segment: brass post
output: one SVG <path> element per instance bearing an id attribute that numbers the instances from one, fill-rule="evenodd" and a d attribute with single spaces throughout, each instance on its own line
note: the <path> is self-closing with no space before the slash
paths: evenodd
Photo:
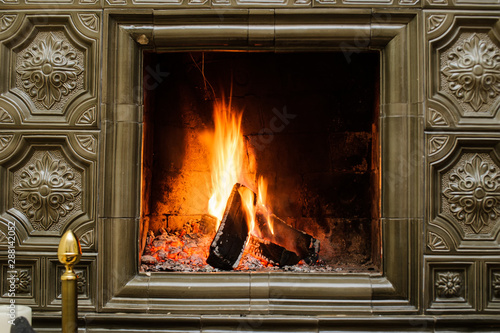
<path id="1" fill-rule="evenodd" d="M 62 237 L 58 249 L 58 258 L 61 263 L 65 265 L 66 269 L 61 278 L 62 284 L 62 333 L 77 333 L 77 320 L 78 316 L 77 307 L 77 276 L 72 269 L 74 265 L 79 262 L 82 253 L 79 241 L 75 234 L 69 229 Z"/>

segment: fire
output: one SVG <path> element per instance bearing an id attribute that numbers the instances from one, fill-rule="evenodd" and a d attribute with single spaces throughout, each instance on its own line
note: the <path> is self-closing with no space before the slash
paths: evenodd
<path id="1" fill-rule="evenodd" d="M 268 206 L 266 206 L 267 192 L 267 182 L 263 176 L 259 176 L 256 193 L 257 192 L 256 198 L 252 191 L 245 187 L 240 187 L 239 191 L 242 201 L 242 205 L 245 211 L 247 223 L 249 224 L 249 233 L 257 237 L 262 238 L 262 225 L 260 224 L 258 228 L 256 220 L 258 214 L 264 218 L 265 226 L 268 228 L 272 235 L 274 235 L 274 231 L 271 216 L 271 212 Z M 258 222 L 262 224 L 262 221 Z"/>
<path id="2" fill-rule="evenodd" d="M 231 109 L 231 101 L 228 106 L 223 102 L 214 104 L 214 116 L 215 130 L 213 134 L 212 158 L 211 163 L 211 171 L 212 193 L 209 200 L 208 209 L 209 213 L 218 219 L 218 224 L 222 220 L 226 204 L 233 187 L 240 179 L 243 167 L 244 153 L 244 146 L 243 137 L 241 133 L 241 121 L 242 113 L 234 112 Z"/>
<path id="3" fill-rule="evenodd" d="M 269 209 L 266 205 L 267 193 L 267 189 L 268 185 L 266 180 L 265 180 L 263 176 L 260 176 L 258 182 L 258 187 L 257 191 L 258 195 L 257 204 L 258 209 L 264 214 L 267 222 L 267 225 L 273 235 L 274 235 L 274 231 L 272 221 L 270 217 L 271 214 Z"/>
<path id="4" fill-rule="evenodd" d="M 256 208 L 255 204 L 254 195 L 252 191 L 251 191 L 247 188 L 242 186 L 238 190 L 239 193 L 242 200 L 242 205 L 244 209 L 246 215 L 246 219 L 249 226 L 249 234 L 253 234 L 255 227 L 255 222 Z"/>
<path id="5" fill-rule="evenodd" d="M 217 218 L 217 229 L 222 219 L 228 199 L 235 183 L 245 183 L 242 176 L 245 167 L 244 163 L 246 154 L 241 127 L 242 113 L 235 111 L 231 108 L 231 100 L 228 105 L 223 102 L 214 103 L 214 121 L 215 127 L 214 132 L 210 139 L 212 157 L 211 162 L 211 172 L 212 192 L 208 204 L 208 210 L 209 214 Z M 250 233 L 258 235 L 256 231 L 256 216 L 258 212 L 264 216 L 267 225 L 272 234 L 274 234 L 270 216 L 272 214 L 266 205 L 267 195 L 267 182 L 261 175 L 258 180 L 256 191 L 257 199 L 253 191 L 246 187 L 240 187 L 239 191 L 242 201 L 242 205 L 246 214 L 246 219 L 249 226 Z"/>

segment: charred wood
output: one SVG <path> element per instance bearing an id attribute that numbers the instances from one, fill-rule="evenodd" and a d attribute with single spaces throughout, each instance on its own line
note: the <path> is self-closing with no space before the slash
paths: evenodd
<path id="1" fill-rule="evenodd" d="M 299 259 L 303 259 L 306 263 L 310 264 L 315 263 L 318 259 L 320 247 L 320 242 L 310 235 L 302 231 L 296 229 L 290 226 L 284 221 L 275 215 L 273 214 L 269 214 L 262 210 L 258 209 L 256 215 L 256 224 L 253 232 L 255 236 L 275 244 L 296 254 Z"/>
<path id="2" fill-rule="evenodd" d="M 276 244 L 265 241 L 251 235 L 248 245 L 248 249 L 249 253 L 260 259 L 267 261 L 273 265 L 282 267 L 285 266 L 289 266 L 297 264 L 301 259 L 294 253 Z"/>
<path id="3" fill-rule="evenodd" d="M 242 185 L 236 183 L 228 200 L 224 214 L 221 222 L 210 247 L 207 263 L 213 267 L 225 270 L 231 270 L 238 266 L 239 261 L 243 253 L 247 239 L 249 235 L 249 229 L 246 220 L 246 215 L 243 209 L 241 197 L 238 190 Z"/>

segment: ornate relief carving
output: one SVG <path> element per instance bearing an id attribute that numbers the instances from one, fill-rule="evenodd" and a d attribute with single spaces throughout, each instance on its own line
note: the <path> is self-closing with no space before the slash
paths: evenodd
<path id="1" fill-rule="evenodd" d="M 462 275 L 458 272 L 438 272 L 436 276 L 436 280 L 435 285 L 437 291 L 437 295 L 441 297 L 445 297 L 449 298 L 456 297 L 460 297 L 462 288 Z"/>
<path id="2" fill-rule="evenodd" d="M 7 238 L 6 234 L 2 231 L 0 229 L 0 244 L 7 244 Z"/>
<path id="3" fill-rule="evenodd" d="M 83 295 L 83 298 L 88 297 L 88 267 L 84 267 L 80 266 L 81 267 L 74 268 L 74 273 L 76 274 L 77 278 L 76 282 L 77 286 L 77 293 L 80 299 Z M 56 298 L 61 299 L 62 297 L 62 291 L 61 276 L 64 274 L 65 270 L 64 266 L 59 266 L 58 264 L 57 268 L 56 285 Z"/>
<path id="4" fill-rule="evenodd" d="M 31 274 L 31 270 L 27 269 L 16 269 L 10 271 L 16 271 L 15 275 L 11 274 L 6 274 L 6 279 L 12 277 L 10 276 L 15 276 L 14 283 L 14 288 L 16 295 L 25 294 L 31 294 L 31 280 L 32 282 Z M 10 280 L 8 284 L 9 286 L 10 284 Z"/>
<path id="5" fill-rule="evenodd" d="M 8 29 L 11 26 L 15 20 L 17 16 L 17 14 L 3 14 L 5 15 L 0 15 L 0 31 L 4 31 Z"/>
<path id="6" fill-rule="evenodd" d="M 497 298 L 500 298 L 500 273 L 493 273 L 492 278 L 492 286 L 493 296 Z"/>
<path id="7" fill-rule="evenodd" d="M 93 125 L 96 120 L 96 109 L 95 105 L 84 112 L 79 118 L 76 123 L 78 125 Z"/>
<path id="8" fill-rule="evenodd" d="M 429 110 L 430 116 L 429 121 L 432 126 L 449 126 L 449 124 L 448 122 L 443 116 L 440 112 L 434 109 L 430 108 Z"/>
<path id="9" fill-rule="evenodd" d="M 34 228 L 38 230 L 57 230 L 63 217 L 69 217 L 70 214 L 80 208 L 81 204 L 79 195 L 81 191 L 81 174 L 72 169 L 60 155 L 53 152 L 44 152 L 38 151 L 29 162 L 26 166 L 22 168 L 14 174 L 15 181 L 14 194 L 14 207 L 25 213 L 32 223 Z"/>
<path id="10" fill-rule="evenodd" d="M 86 295 L 87 287 L 87 274 L 86 270 L 80 270 L 76 269 L 75 272 L 75 273 L 77 276 L 77 293 L 81 295 Z"/>
<path id="11" fill-rule="evenodd" d="M 10 143 L 12 141 L 13 135 L 0 135 L 0 151 L 3 151 Z"/>
<path id="12" fill-rule="evenodd" d="M 85 150 L 91 153 L 95 153 L 96 151 L 96 140 L 94 136 L 92 135 L 76 135 L 76 137 L 80 146 Z"/>
<path id="13" fill-rule="evenodd" d="M 12 135 L 0 135 L 0 152 L 4 150 L 5 150 L 12 140 L 14 136 Z"/>
<path id="14" fill-rule="evenodd" d="M 442 25 L 446 18 L 446 15 L 434 14 L 436 15 L 430 15 L 427 19 L 427 32 L 430 33 L 434 32 L 436 30 Z"/>
<path id="15" fill-rule="evenodd" d="M 80 14 L 79 12 L 78 17 L 79 19 L 82 23 L 84 25 L 91 30 L 95 32 L 98 32 L 99 28 L 99 18 L 96 14 L 92 13 L 84 13 Z"/>
<path id="16" fill-rule="evenodd" d="M 428 234 L 428 247 L 433 251 L 449 251 L 450 249 L 448 245 L 444 239 L 436 233 L 430 232 Z"/>
<path id="17" fill-rule="evenodd" d="M 83 54 L 69 42 L 62 32 L 40 32 L 32 43 L 25 49 L 20 54 L 17 60 L 17 64 L 16 71 L 18 75 L 16 83 L 19 89 L 23 90 L 28 94 L 39 109 L 60 109 L 68 97 L 78 92 L 83 89 Z"/>
<path id="18" fill-rule="evenodd" d="M 443 196 L 449 205 L 449 210 L 454 217 L 459 221 L 467 234 L 473 233 L 489 232 L 491 228 L 485 228 L 490 222 L 497 223 L 500 212 L 500 175 L 498 172 L 498 167 L 488 154 L 464 154 L 458 164 L 443 177 Z"/>
<path id="19" fill-rule="evenodd" d="M 92 229 L 83 234 L 80 238 L 80 242 L 82 246 L 89 247 L 91 247 L 94 243 L 94 230 Z"/>
<path id="20" fill-rule="evenodd" d="M 0 123 L 14 123 L 14 121 L 12 117 L 4 108 L 0 107 Z"/>
<path id="21" fill-rule="evenodd" d="M 429 140 L 429 155 L 433 155 L 437 153 L 445 146 L 449 139 L 449 137 L 447 136 L 444 135 L 440 136 L 432 136 Z"/>
<path id="22" fill-rule="evenodd" d="M 492 43 L 487 35 L 481 34 L 473 34 L 468 39 L 458 39 L 456 46 L 452 48 L 443 54 L 441 71 L 444 90 L 457 98 L 460 102 L 464 102 L 472 108 L 472 112 L 491 112 L 488 108 L 500 92 L 500 51 L 497 46 Z"/>

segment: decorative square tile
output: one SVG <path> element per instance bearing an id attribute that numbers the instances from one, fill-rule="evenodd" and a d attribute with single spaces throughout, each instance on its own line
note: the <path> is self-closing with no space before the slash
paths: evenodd
<path id="1" fill-rule="evenodd" d="M 28 306 L 37 307 L 41 306 L 41 295 L 42 297 L 40 270 L 41 272 L 41 262 L 39 258 L 33 259 L 27 259 L 17 254 L 14 262 L 7 261 L 7 257 L 0 257 L 2 263 L 0 268 L 2 273 L 1 287 L 1 299 L 4 300 L 15 299 L 17 304 L 30 305 Z"/>
<path id="2" fill-rule="evenodd" d="M 95 310 L 96 277 L 96 262 L 95 258 L 84 257 L 80 261 L 74 268 L 74 271 L 77 276 L 77 291 L 79 308 L 89 310 Z M 47 266 L 49 267 L 47 279 L 48 283 L 47 287 L 48 297 L 47 303 L 49 308 L 55 306 L 60 307 L 62 299 L 62 286 L 61 277 L 65 271 L 65 266 L 59 262 L 58 258 L 47 258 Z"/>
<path id="3" fill-rule="evenodd" d="M 474 311 L 476 306 L 477 284 L 475 276 L 475 263 L 462 261 L 455 258 L 449 261 L 442 257 L 427 257 L 426 292 L 425 296 L 427 300 L 428 312 L 436 313 L 443 312 L 451 312 Z"/>
<path id="4" fill-rule="evenodd" d="M 490 311 L 500 312 L 500 262 L 491 260 L 492 261 L 487 260 L 484 264 L 483 277 L 483 292 L 482 294 L 483 298 L 484 308 L 486 312 L 492 312 Z"/>

